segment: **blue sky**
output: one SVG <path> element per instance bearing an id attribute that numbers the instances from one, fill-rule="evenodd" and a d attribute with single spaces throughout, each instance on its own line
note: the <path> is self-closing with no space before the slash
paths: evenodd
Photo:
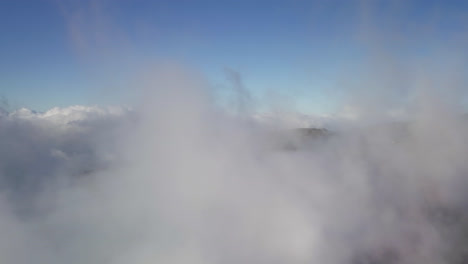
<path id="1" fill-rule="evenodd" d="M 173 61 L 185 64 L 203 73 L 212 84 L 222 90 L 229 85 L 225 75 L 226 67 L 239 72 L 247 89 L 262 103 L 273 93 L 287 96 L 296 103 L 296 107 L 305 112 L 326 113 L 336 110 L 342 96 L 351 90 L 343 87 L 340 77 L 344 71 L 354 71 L 366 57 L 370 42 L 365 36 L 375 36 L 390 29 L 411 38 L 403 46 L 387 45 L 393 55 L 404 57 L 408 55 L 435 49 L 455 33 L 462 30 L 467 6 L 464 1 L 405 1 L 309 0 L 231 1 L 133 0 L 3 0 L 0 5 L 0 96 L 7 99 L 10 108 L 27 107 L 39 110 L 75 104 L 115 104 L 128 103 L 128 98 L 132 97 L 131 81 L 146 65 L 163 61 Z M 419 33 L 426 25 L 430 25 L 429 33 Z M 371 17 L 366 13 L 368 5 L 372 6 Z"/>

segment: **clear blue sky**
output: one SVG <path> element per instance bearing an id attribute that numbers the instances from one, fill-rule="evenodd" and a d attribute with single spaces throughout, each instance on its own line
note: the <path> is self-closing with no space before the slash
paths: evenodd
<path id="1" fill-rule="evenodd" d="M 0 4 L 0 96 L 7 99 L 12 108 L 27 107 L 39 110 L 74 104 L 115 104 L 126 103 L 126 98 L 131 97 L 131 79 L 149 63 L 161 61 L 177 61 L 199 70 L 216 86 L 227 85 L 224 69 L 230 68 L 240 73 L 246 87 L 259 99 L 272 92 L 290 96 L 303 111 L 326 113 L 333 110 L 344 92 L 339 77 L 345 69 L 357 68 L 367 52 L 362 32 L 374 30 L 378 33 L 389 28 L 415 38 L 415 42 L 404 47 L 389 47 L 402 57 L 412 52 L 424 42 L 429 40 L 428 49 L 441 43 L 452 33 L 462 30 L 468 9 L 466 1 L 449 0 L 445 1 L 421 0 L 416 1 L 294 0 L 183 1 L 179 0 L 2 0 Z M 417 39 L 414 30 L 432 24 L 429 39 Z M 370 19 L 366 2 L 373 6 Z"/>

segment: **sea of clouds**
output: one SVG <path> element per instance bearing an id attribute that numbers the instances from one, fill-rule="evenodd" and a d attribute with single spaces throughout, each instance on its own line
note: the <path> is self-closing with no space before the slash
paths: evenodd
<path id="1" fill-rule="evenodd" d="M 452 251 L 465 221 L 468 162 L 468 123 L 462 111 L 437 96 L 419 96 L 409 121 L 363 122 L 333 130 L 325 137 L 307 139 L 318 144 L 299 144 L 293 149 L 284 148 L 281 141 L 292 138 L 291 127 L 283 122 L 263 121 L 251 114 L 228 112 L 216 104 L 203 78 L 179 68 L 163 67 L 146 79 L 141 104 L 134 108 L 74 106 L 39 112 L 23 109 L 11 112 L 3 111 L 0 117 L 0 257 L 1 263 L 111 263 L 115 264 L 140 263 L 351 263 L 450 263 L 450 257 L 463 258 L 463 253 Z"/>
<path id="2" fill-rule="evenodd" d="M 466 114 L 467 90 L 465 45 L 441 44 L 431 52 L 403 48 L 418 37 L 396 35 L 406 29 L 395 16 L 376 13 L 377 19 L 397 28 L 392 32 L 383 31 L 369 20 L 358 36 L 363 39 L 366 56 L 358 64 L 334 76 L 350 97 L 343 101 L 341 112 L 331 116 L 311 117 L 285 110 L 273 113 L 256 113 L 252 100 L 235 72 L 228 73 L 234 88 L 236 107 L 227 109 L 219 105 L 208 81 L 194 71 L 168 64 L 148 72 L 147 76 L 127 88 L 140 94 L 139 102 L 129 107 L 72 106 L 41 112 L 24 109 L 0 112 L 0 263 L 11 264 L 95 264 L 143 264 L 152 263 L 175 264 L 316 264 L 414 264 L 467 263 L 468 207 L 468 122 Z M 325 128 L 318 137 L 294 132 L 297 127 Z M 402 60 L 404 53 L 415 55 Z"/>

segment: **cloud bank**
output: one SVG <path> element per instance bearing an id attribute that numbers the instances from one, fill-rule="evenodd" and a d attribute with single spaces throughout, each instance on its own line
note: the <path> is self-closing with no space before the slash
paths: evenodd
<path id="1" fill-rule="evenodd" d="M 235 111 L 227 111 L 215 103 L 209 84 L 197 74 L 174 66 L 158 68 L 132 89 L 141 90 L 141 103 L 131 109 L 76 106 L 65 108 L 55 108 L 43 113 L 22 109 L 12 112 L 0 111 L 0 261 L 7 264 L 111 263 L 224 264 L 287 264 L 322 263 L 330 264 L 465 263 L 468 258 L 465 252 L 467 225 L 468 124 L 461 102 L 466 95 L 466 83 L 457 50 L 444 47 L 424 59 L 413 56 L 403 64 L 395 53 L 395 43 L 404 46 L 406 41 L 394 42 L 387 30 L 367 30 L 362 38 L 369 46 L 368 56 L 355 69 L 336 77 L 351 93 L 340 115 L 313 119 L 285 111 L 272 115 L 254 116 L 251 99 L 238 72 L 227 69 L 226 73 L 233 84 Z M 80 51 L 107 46 L 108 19 L 102 19 L 99 2 L 89 1 L 91 9 L 62 5 L 73 42 Z M 298 125 L 336 128 L 328 134 L 311 130 L 294 131 Z M 85 17 L 91 17 L 91 24 L 101 24 L 92 35 L 87 35 Z"/>
<path id="2" fill-rule="evenodd" d="M 270 125 L 226 112 L 214 103 L 204 80 L 183 70 L 173 69 L 155 73 L 146 83 L 144 102 L 136 109 L 85 107 L 55 108 L 42 114 L 25 109 L 9 113 L 4 111 L 0 117 L 0 232 L 0 259 L 2 263 L 333 263 L 455 263 L 450 258 L 463 258 L 463 253 L 455 250 L 465 220 L 467 156 L 468 124 L 460 113 L 433 98 L 416 110 L 410 122 L 369 125 L 334 131 L 333 135 L 316 144 L 305 144 L 293 150 L 278 147 L 277 136 Z"/>

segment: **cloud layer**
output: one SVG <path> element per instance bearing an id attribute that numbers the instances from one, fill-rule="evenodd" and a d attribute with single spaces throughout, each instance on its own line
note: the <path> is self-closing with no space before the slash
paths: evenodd
<path id="1" fill-rule="evenodd" d="M 2 263 L 316 263 L 367 263 L 372 260 L 381 263 L 444 263 L 457 237 L 449 233 L 443 219 L 452 219 L 453 212 L 460 212 L 456 226 L 464 221 L 463 208 L 466 204 L 466 188 L 468 124 L 459 113 L 433 97 L 414 112 L 412 122 L 358 126 L 334 132 L 327 140 L 310 138 L 315 144 L 303 144 L 294 150 L 282 148 L 277 133 L 282 125 L 274 127 L 244 116 L 225 112 L 214 103 L 202 79 L 178 68 L 155 73 L 146 83 L 144 102 L 136 109 L 84 107 L 56 108 L 41 114 L 25 109 L 0 115 L 0 177 L 0 259 Z"/>

